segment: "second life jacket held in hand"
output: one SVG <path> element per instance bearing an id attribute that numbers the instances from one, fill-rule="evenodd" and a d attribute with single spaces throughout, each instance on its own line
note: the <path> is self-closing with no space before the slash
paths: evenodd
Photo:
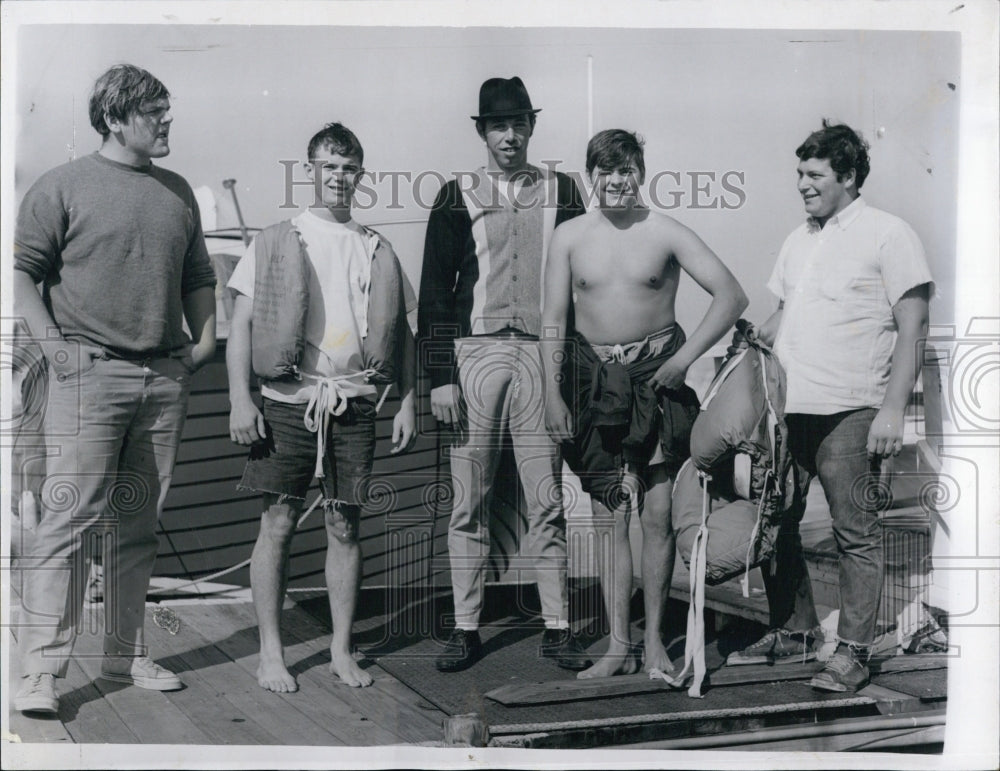
<path id="1" fill-rule="evenodd" d="M 795 477 L 788 449 L 788 433 L 784 421 L 785 373 L 770 348 L 756 340 L 753 328 L 742 319 L 736 323 L 749 345 L 726 359 L 710 385 L 691 433 L 691 457 L 677 474 L 672 497 L 672 526 L 676 535 L 676 547 L 689 570 L 691 587 L 684 670 L 674 678 L 659 674 L 673 685 L 681 687 L 692 665 L 695 669 L 689 695 L 698 698 L 705 672 L 703 611 L 705 585 L 715 585 L 742 574 L 743 595 L 748 598 L 748 571 L 770 561 L 783 517 L 795 499 Z"/>
<path id="2" fill-rule="evenodd" d="M 306 247 L 292 222 L 286 220 L 263 230 L 255 238 L 255 278 L 252 317 L 251 355 L 253 372 L 262 380 L 280 380 L 301 379 L 299 367 L 305 347 L 305 327 L 309 301 L 309 268 Z M 365 313 L 365 324 L 361 331 L 364 362 L 368 382 L 391 383 L 396 381 L 405 316 L 401 269 L 389 243 L 373 230 L 363 227 L 365 237 L 377 243 L 371 258 Z"/>

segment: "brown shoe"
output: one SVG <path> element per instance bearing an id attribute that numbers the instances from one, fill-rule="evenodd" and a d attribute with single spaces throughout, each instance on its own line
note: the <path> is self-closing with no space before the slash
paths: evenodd
<path id="1" fill-rule="evenodd" d="M 809 632 L 793 632 L 783 629 L 775 629 L 768 632 L 756 642 L 739 651 L 735 651 L 727 656 L 726 665 L 731 666 L 762 664 L 788 664 L 804 663 L 816 659 L 815 640 Z"/>
<path id="2" fill-rule="evenodd" d="M 845 643 L 840 643 L 835 653 L 828 661 L 825 667 L 811 679 L 810 684 L 814 689 L 836 692 L 855 692 L 869 683 L 869 670 L 859 659 L 854 649 Z"/>

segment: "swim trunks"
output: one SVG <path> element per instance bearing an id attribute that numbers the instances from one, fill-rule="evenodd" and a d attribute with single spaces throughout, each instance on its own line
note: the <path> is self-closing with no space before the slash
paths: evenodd
<path id="1" fill-rule="evenodd" d="M 584 491 L 612 504 L 619 499 L 623 474 L 626 469 L 644 475 L 651 463 L 663 460 L 669 474 L 674 475 L 690 454 L 690 431 L 699 409 L 698 397 L 690 387 L 683 385 L 678 389 L 652 389 L 647 380 L 684 344 L 686 338 L 680 326 L 675 324 L 638 342 L 616 345 L 591 345 L 579 331 L 571 334 L 563 368 L 562 395 L 574 418 L 575 434 L 573 440 L 563 443 L 563 457 L 580 479 Z"/>

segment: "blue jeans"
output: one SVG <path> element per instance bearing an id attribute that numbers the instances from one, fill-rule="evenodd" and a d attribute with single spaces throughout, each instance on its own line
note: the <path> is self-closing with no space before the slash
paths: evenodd
<path id="1" fill-rule="evenodd" d="M 865 408 L 828 415 L 790 414 L 785 417 L 789 432 L 789 449 L 796 467 L 798 489 L 793 516 L 783 525 L 777 541 L 774 576 L 765 564 L 763 570 L 770 610 L 770 627 L 802 632 L 818 624 L 798 527 L 811 480 L 818 476 L 829 504 L 838 554 L 840 601 L 838 638 L 862 647 L 873 643 L 884 578 L 882 530 L 877 503 L 878 460 L 869 460 L 866 449 L 868 434 L 877 409 Z"/>
<path id="2" fill-rule="evenodd" d="M 158 546 L 155 529 L 168 490 L 185 417 L 191 373 L 178 356 L 133 361 L 99 358 L 81 372 L 61 379 L 50 371 L 44 428 L 48 453 L 40 501 L 41 518 L 33 534 L 26 538 L 26 552 L 20 560 L 23 570 L 22 611 L 17 628 L 23 673 L 48 673 L 65 677 L 80 616 L 87 577 L 86 542 L 104 535 L 105 624 L 104 651 L 109 654 L 145 655 L 143 629 L 146 594 Z"/>
<path id="3" fill-rule="evenodd" d="M 261 404 L 267 430 L 267 439 L 251 447 L 248 460 L 238 488 L 257 492 L 284 495 L 301 500 L 305 498 L 315 476 L 317 445 L 316 433 L 308 430 L 304 423 L 307 404 L 288 404 L 264 397 Z M 366 502 L 368 481 L 371 475 L 376 441 L 374 404 L 366 398 L 353 398 L 343 415 L 332 416 L 325 441 L 326 456 L 323 460 L 325 476 L 320 481 L 324 497 L 353 506 L 361 506 Z"/>

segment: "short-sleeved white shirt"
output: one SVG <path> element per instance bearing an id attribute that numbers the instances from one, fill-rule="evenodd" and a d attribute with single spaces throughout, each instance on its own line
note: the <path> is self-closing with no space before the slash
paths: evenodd
<path id="1" fill-rule="evenodd" d="M 377 236 L 370 236 L 355 222 L 340 223 L 322 218 L 307 210 L 290 220 L 305 242 L 309 266 L 309 306 L 306 318 L 306 346 L 299 368 L 303 375 L 302 381 L 273 381 L 261 384 L 261 394 L 271 399 L 288 403 L 306 403 L 311 398 L 316 378 L 360 373 L 365 369 L 361 343 L 367 331 L 367 294 L 369 287 L 371 260 L 377 245 Z M 253 299 L 255 278 L 255 244 L 251 242 L 232 274 L 227 286 Z M 340 382 L 339 386 L 346 396 L 362 396 L 376 393 L 375 386 L 359 377 Z"/>
<path id="2" fill-rule="evenodd" d="M 890 373 L 891 358 L 897 331 L 892 308 L 909 289 L 933 282 L 921 242 L 910 226 L 898 217 L 869 206 L 859 197 L 820 228 L 812 218 L 791 233 L 784 243 L 767 286 L 785 305 L 774 349 L 787 374 L 786 413 L 829 414 L 866 407 L 881 407 Z"/>

